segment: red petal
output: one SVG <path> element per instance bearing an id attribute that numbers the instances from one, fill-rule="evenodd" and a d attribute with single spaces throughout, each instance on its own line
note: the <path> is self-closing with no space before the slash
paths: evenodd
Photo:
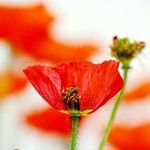
<path id="1" fill-rule="evenodd" d="M 54 69 L 60 76 L 62 84 L 62 88 L 72 87 L 74 86 L 78 86 L 79 81 L 81 80 L 84 74 L 85 74 L 92 64 L 92 63 L 85 61 L 81 62 L 74 62 L 64 63 L 60 65 L 59 65 L 55 68 Z"/>
<path id="2" fill-rule="evenodd" d="M 64 88 L 70 87 L 77 86 L 79 91 L 80 107 L 81 110 L 89 110 L 89 109 L 94 111 L 98 108 L 104 104 L 113 96 L 123 87 L 123 82 L 118 70 L 119 63 L 118 63 L 114 61 L 105 61 L 104 63 L 96 65 L 86 61 L 84 62 L 72 62 L 64 64 L 62 64 L 57 67 L 52 69 L 49 67 L 36 66 L 27 68 L 25 71 L 29 79 L 40 94 L 45 100 L 55 108 L 58 109 L 65 109 L 65 107 L 62 101 L 61 96 L 61 89 Z"/>
<path id="3" fill-rule="evenodd" d="M 53 70 L 49 67 L 43 66 L 32 66 L 34 67 L 29 67 L 25 69 L 24 68 L 24 73 L 26 74 L 28 78 L 35 88 L 44 99 L 54 108 L 60 110 L 65 109 L 64 105 L 61 98 L 61 81 L 59 75 Z"/>
<path id="4" fill-rule="evenodd" d="M 122 85 L 123 87 L 123 82 L 122 78 L 119 73 L 120 72 L 115 73 L 117 74 L 116 77 L 116 78 L 112 84 L 110 88 L 110 91 L 104 101 L 103 100 L 104 103 L 101 103 L 101 105 L 105 104 L 105 101 L 106 101 L 112 98 L 118 91 L 119 89 L 120 91 L 120 86 Z"/>
<path id="5" fill-rule="evenodd" d="M 42 131 L 46 132 L 47 133 L 58 133 L 64 136 L 65 135 L 66 135 L 70 134 L 71 130 L 71 121 L 70 116 L 69 116 L 65 114 L 60 112 L 53 109 L 47 109 L 42 111 L 36 112 L 35 112 L 31 114 L 28 117 L 27 115 L 27 120 L 29 124 L 37 128 Z"/>
<path id="6" fill-rule="evenodd" d="M 114 61 L 105 61 L 104 63 L 95 65 L 89 62 L 72 62 L 60 65 L 54 69 L 60 76 L 62 83 L 62 88 L 64 88 L 72 86 L 78 86 L 79 91 L 80 105 L 81 110 L 87 110 L 89 109 L 96 110 L 97 108 L 105 103 L 120 90 L 123 86 L 123 82 L 121 77 L 119 74 L 118 69 L 119 63 L 118 63 Z M 117 85 L 114 84 L 116 83 Z"/>
<path id="7" fill-rule="evenodd" d="M 137 127 L 118 126 L 113 127 L 110 134 L 109 138 L 109 142 L 121 150 L 149 150 L 150 148 L 150 124 L 143 124 Z"/>
<path id="8" fill-rule="evenodd" d="M 118 69 L 119 63 L 114 61 L 106 61 L 101 64 L 93 65 L 93 67 L 85 74 L 84 75 L 84 79 L 83 77 L 84 82 L 80 80 L 81 81 L 80 86 L 81 98 L 80 102 L 82 111 L 83 110 L 91 109 L 94 111 L 104 104 L 120 90 L 123 86 L 123 81 L 118 71 Z"/>

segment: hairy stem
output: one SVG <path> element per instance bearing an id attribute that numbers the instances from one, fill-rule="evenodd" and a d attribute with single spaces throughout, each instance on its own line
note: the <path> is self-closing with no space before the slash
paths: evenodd
<path id="1" fill-rule="evenodd" d="M 79 116 L 72 116 L 72 127 L 71 140 L 71 150 L 76 150 L 77 144 L 77 140 L 78 128 Z"/>

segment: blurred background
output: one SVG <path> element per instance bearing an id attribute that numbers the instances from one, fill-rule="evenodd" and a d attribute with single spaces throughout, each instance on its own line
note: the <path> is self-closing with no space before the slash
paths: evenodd
<path id="1" fill-rule="evenodd" d="M 105 0 L 25 0 L 0 0 L 0 150 L 10 150 L 14 149 L 27 150 L 66 150 L 68 143 L 71 125 L 69 117 L 54 110 L 40 97 L 27 80 L 21 69 L 30 65 L 43 64 L 52 66 L 65 61 L 74 60 L 88 60 L 97 63 L 99 63 L 105 60 L 113 59 L 110 54 L 110 46 L 113 36 L 117 35 L 120 37 L 128 37 L 132 40 L 142 41 L 146 42 L 146 47 L 132 63 L 129 75 L 126 93 L 118 113 L 105 150 L 150 150 L 150 53 L 149 49 L 150 37 L 150 0 L 129 0 L 123 1 L 115 0 L 111 1 Z M 114 97 L 111 101 L 91 115 L 82 119 L 80 123 L 78 142 L 78 150 L 97 150 L 98 144 L 112 108 Z"/>

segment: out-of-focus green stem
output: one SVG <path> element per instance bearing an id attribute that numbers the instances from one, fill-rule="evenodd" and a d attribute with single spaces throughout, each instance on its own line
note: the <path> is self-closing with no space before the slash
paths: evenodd
<path id="1" fill-rule="evenodd" d="M 107 139 L 109 135 L 110 131 L 114 121 L 119 107 L 124 94 L 124 93 L 126 86 L 127 77 L 129 68 L 129 66 L 124 66 L 123 69 L 123 74 L 124 86 L 122 90 L 120 92 L 118 96 L 115 101 L 114 106 L 111 113 L 108 123 L 106 127 L 102 136 L 102 137 L 98 150 L 103 150 L 104 147 L 107 141 Z"/>

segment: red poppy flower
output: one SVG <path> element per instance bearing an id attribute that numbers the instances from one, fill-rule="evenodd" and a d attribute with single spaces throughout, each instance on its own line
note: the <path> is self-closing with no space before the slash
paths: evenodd
<path id="1" fill-rule="evenodd" d="M 113 145 L 120 150 L 150 150 L 150 124 L 143 124 L 137 127 L 118 126 L 113 127 L 110 134 L 109 138 L 109 142 Z"/>
<path id="2" fill-rule="evenodd" d="M 56 67 L 38 66 L 34 66 L 23 69 L 28 78 L 35 88 L 44 99 L 54 108 L 58 110 L 73 114 L 77 114 L 80 115 L 92 112 L 99 108 L 99 107 L 103 105 L 112 97 L 123 87 L 123 81 L 118 71 L 119 63 L 114 61 L 106 61 L 100 64 L 93 64 L 89 62 L 83 61 L 85 62 L 72 62 L 61 64 Z"/>
<path id="3" fill-rule="evenodd" d="M 37 6 L 23 7 L 11 7 L 1 6 L 0 9 L 0 38 L 3 38 L 7 40 L 12 46 L 16 53 L 17 52 L 21 52 L 26 53 L 30 55 L 35 58 L 40 59 L 47 60 L 52 62 L 56 62 L 76 59 L 77 60 L 84 60 L 86 59 L 98 50 L 97 46 L 90 44 L 84 43 L 86 44 L 71 45 L 54 40 L 53 35 L 52 37 L 51 31 L 54 20 L 54 16 L 47 11 L 43 5 L 35 5 Z"/>
<path id="4" fill-rule="evenodd" d="M 67 115 L 63 113 L 59 113 L 61 112 L 54 110 L 56 109 L 45 109 L 45 110 L 32 113 L 27 116 L 27 123 L 28 123 L 34 127 L 35 127 L 41 131 L 45 132 L 46 133 L 54 133 L 59 134 L 65 136 L 65 135 L 69 135 L 71 131 L 71 120 L 70 116 Z"/>
<path id="5" fill-rule="evenodd" d="M 150 81 L 146 81 L 142 83 L 138 86 L 132 90 L 130 91 L 126 94 L 125 93 L 124 99 L 126 102 L 130 102 L 143 100 L 145 98 L 149 96 L 150 96 Z"/>
<path id="6" fill-rule="evenodd" d="M 27 80 L 23 77 L 22 76 L 11 73 L 7 73 L 5 74 L 0 74 L 0 97 L 6 96 L 12 93 L 18 92 L 19 91 L 23 89 L 27 83 Z"/>

